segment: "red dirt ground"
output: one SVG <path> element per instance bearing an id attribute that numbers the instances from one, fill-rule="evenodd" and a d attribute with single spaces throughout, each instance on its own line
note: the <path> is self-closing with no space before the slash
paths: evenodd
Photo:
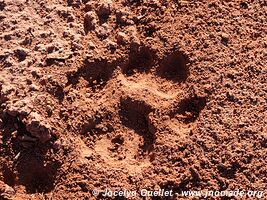
<path id="1" fill-rule="evenodd" d="M 115 0 L 0 0 L 0 169 L 0 199 L 127 199 L 123 197 L 102 197 L 106 189 L 113 191 L 126 190 L 139 192 L 143 189 L 152 190 L 164 189 L 173 191 L 178 194 L 188 190 L 206 190 L 221 191 L 230 190 L 259 191 L 263 192 L 262 199 L 267 199 L 267 71 L 267 2 L 263 0 L 232 1 L 228 0 L 195 1 L 189 0 Z M 177 195 L 172 197 L 152 197 L 147 199 L 182 199 Z M 208 199 L 234 199 L 227 197 L 211 197 Z M 92 194 L 94 190 L 99 192 L 98 197 Z M 134 199 L 145 199 L 138 194 Z"/>

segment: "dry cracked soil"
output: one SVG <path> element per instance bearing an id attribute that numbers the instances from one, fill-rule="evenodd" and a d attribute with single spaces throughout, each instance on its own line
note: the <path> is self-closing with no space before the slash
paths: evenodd
<path id="1" fill-rule="evenodd" d="M 154 191 L 161 189 L 173 191 L 178 194 L 171 197 L 144 197 L 138 195 L 130 199 L 203 199 L 203 197 L 182 197 L 178 195 L 184 190 L 200 191 L 251 190 L 264 192 L 260 199 L 267 199 L 267 15 L 267 2 L 263 0 L 213 0 L 207 1 L 177 0 L 0 0 L 0 199 L 89 199 L 129 199 L 125 197 L 103 197 L 106 188 L 112 191 L 126 190 L 139 192 L 143 189 Z M 207 199 L 247 199 L 250 197 L 217 197 L 211 196 Z M 94 190 L 99 191 L 98 195 L 93 196 Z M 249 199 L 259 199 L 253 196 Z"/>

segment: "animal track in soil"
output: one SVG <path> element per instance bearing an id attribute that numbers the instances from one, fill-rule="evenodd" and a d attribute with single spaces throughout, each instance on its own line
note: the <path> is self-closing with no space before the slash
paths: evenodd
<path id="1" fill-rule="evenodd" d="M 150 52 L 142 48 L 138 55 L 130 56 L 128 64 L 117 67 L 116 63 L 109 63 L 104 60 L 90 63 L 86 61 L 82 67 L 68 77 L 69 83 L 80 90 L 84 95 L 89 93 L 92 101 L 97 102 L 97 107 L 89 120 L 84 122 L 81 131 L 81 138 L 87 147 L 82 150 L 95 155 L 103 162 L 110 167 L 116 169 L 126 169 L 131 173 L 139 172 L 143 169 L 150 166 L 154 158 L 153 153 L 154 149 L 157 144 L 157 137 L 168 132 L 169 134 L 165 136 L 167 142 L 180 140 L 189 135 L 201 111 L 205 106 L 206 102 L 204 97 L 200 97 L 194 94 L 190 94 L 184 85 L 186 85 L 186 80 L 189 75 L 189 64 L 185 55 L 180 51 L 173 52 L 166 56 L 156 65 Z"/>

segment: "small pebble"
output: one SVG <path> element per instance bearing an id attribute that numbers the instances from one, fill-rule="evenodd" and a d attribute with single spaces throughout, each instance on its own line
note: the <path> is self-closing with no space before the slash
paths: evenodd
<path id="1" fill-rule="evenodd" d="M 74 40 L 71 42 L 71 46 L 73 50 L 82 50 L 83 48 L 83 46 L 79 40 Z"/>
<path id="2" fill-rule="evenodd" d="M 225 33 L 222 33 L 221 36 L 221 42 L 226 45 L 228 44 L 229 40 L 229 35 Z"/>
<path id="3" fill-rule="evenodd" d="M 14 52 L 15 56 L 17 57 L 19 61 L 21 61 L 25 60 L 29 53 L 29 50 L 28 50 L 24 48 L 18 48 L 20 49 L 16 49 Z"/>
<path id="4" fill-rule="evenodd" d="M 199 181 L 201 180 L 201 177 L 197 170 L 193 167 L 192 167 L 189 169 L 193 178 Z"/>
<path id="5" fill-rule="evenodd" d="M 93 2 L 90 1 L 86 3 L 85 6 L 85 11 L 90 11 L 94 9 L 94 5 Z"/>
<path id="6" fill-rule="evenodd" d="M 8 195 L 10 197 L 14 196 L 15 194 L 15 190 L 11 187 L 6 184 L 5 186 L 5 190 L 4 193 Z"/>
<path id="7" fill-rule="evenodd" d="M 33 84 L 32 83 L 29 87 L 29 91 L 38 91 L 39 89 L 39 87 L 37 85 Z"/>
<path id="8" fill-rule="evenodd" d="M 103 132 L 107 132 L 108 130 L 108 129 L 105 125 L 102 129 Z"/>
<path id="9" fill-rule="evenodd" d="M 95 49 L 96 48 L 95 44 L 91 41 L 89 41 L 88 44 L 88 48 L 91 49 Z"/>
<path id="10" fill-rule="evenodd" d="M 116 19 L 117 23 L 122 24 L 129 24 L 130 20 L 128 18 L 129 13 L 125 10 L 120 10 L 116 12 Z"/>
<path id="11" fill-rule="evenodd" d="M 162 118 L 164 121 L 169 120 L 170 120 L 170 117 L 168 115 L 164 115 Z"/>
<path id="12" fill-rule="evenodd" d="M 66 38 L 71 36 L 71 35 L 70 31 L 66 30 L 63 32 L 63 37 Z"/>
<path id="13" fill-rule="evenodd" d="M 0 128 L 3 128 L 4 124 L 2 119 L 0 119 Z"/>
<path id="14" fill-rule="evenodd" d="M 240 5 L 241 8 L 246 9 L 249 7 L 247 3 L 245 2 L 241 2 Z"/>
<path id="15" fill-rule="evenodd" d="M 27 142 L 36 142 L 36 138 L 25 135 L 17 137 L 19 138 L 19 140 Z"/>
<path id="16" fill-rule="evenodd" d="M 124 44 L 128 43 L 128 37 L 125 33 L 121 32 L 118 32 L 117 35 L 116 39 L 117 39 L 118 44 Z"/>
<path id="17" fill-rule="evenodd" d="M 53 145 L 53 149 L 54 147 L 57 151 L 58 150 L 63 146 L 61 141 L 60 140 L 56 140 Z"/>
<path id="18" fill-rule="evenodd" d="M 97 17 L 96 13 L 94 11 L 90 11 L 86 13 L 84 17 L 85 22 L 85 26 L 87 30 L 92 30 L 96 28 L 98 20 Z"/>
<path id="19" fill-rule="evenodd" d="M 81 3 L 82 3 L 81 0 L 67 0 L 69 6 L 78 7 L 80 7 Z"/>
<path id="20" fill-rule="evenodd" d="M 7 42 L 8 41 L 12 39 L 11 35 L 8 34 L 4 36 L 4 38 Z"/>
<path id="21" fill-rule="evenodd" d="M 108 17 L 110 14 L 112 9 L 111 5 L 112 7 L 112 2 L 110 1 L 107 1 L 103 2 L 99 5 L 98 10 L 97 12 L 99 16 L 106 17 Z"/>
<path id="22" fill-rule="evenodd" d="M 47 114 L 50 116 L 52 115 L 53 111 L 53 110 L 52 106 L 48 105 L 46 107 Z"/>
<path id="23" fill-rule="evenodd" d="M 117 43 L 107 39 L 108 40 L 105 40 L 106 45 L 108 49 L 113 50 L 117 49 L 118 46 Z"/>
<path id="24" fill-rule="evenodd" d="M 107 24 L 103 24 L 103 25 L 97 28 L 96 29 L 96 33 L 99 37 L 104 38 L 102 37 L 107 37 L 109 33 L 109 26 Z"/>

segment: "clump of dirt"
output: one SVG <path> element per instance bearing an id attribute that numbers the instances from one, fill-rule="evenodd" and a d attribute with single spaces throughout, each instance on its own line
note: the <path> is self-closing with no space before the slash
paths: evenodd
<path id="1" fill-rule="evenodd" d="M 266 3 L 262 1 L 209 1 L 205 2 L 181 1 L 135 1 L 121 0 L 117 1 L 91 0 L 45 0 L 41 1 L 23 0 L 18 1 L 0 0 L 0 193 L 0 199 L 104 199 L 103 194 L 106 189 L 117 191 L 123 188 L 140 193 L 141 189 L 154 190 L 160 189 L 171 190 L 177 193 L 172 199 L 180 198 L 181 191 L 195 191 L 254 190 L 266 192 L 266 134 L 266 51 Z M 139 194 L 133 199 L 143 199 Z M 92 191 L 99 191 L 98 196 Z"/>

